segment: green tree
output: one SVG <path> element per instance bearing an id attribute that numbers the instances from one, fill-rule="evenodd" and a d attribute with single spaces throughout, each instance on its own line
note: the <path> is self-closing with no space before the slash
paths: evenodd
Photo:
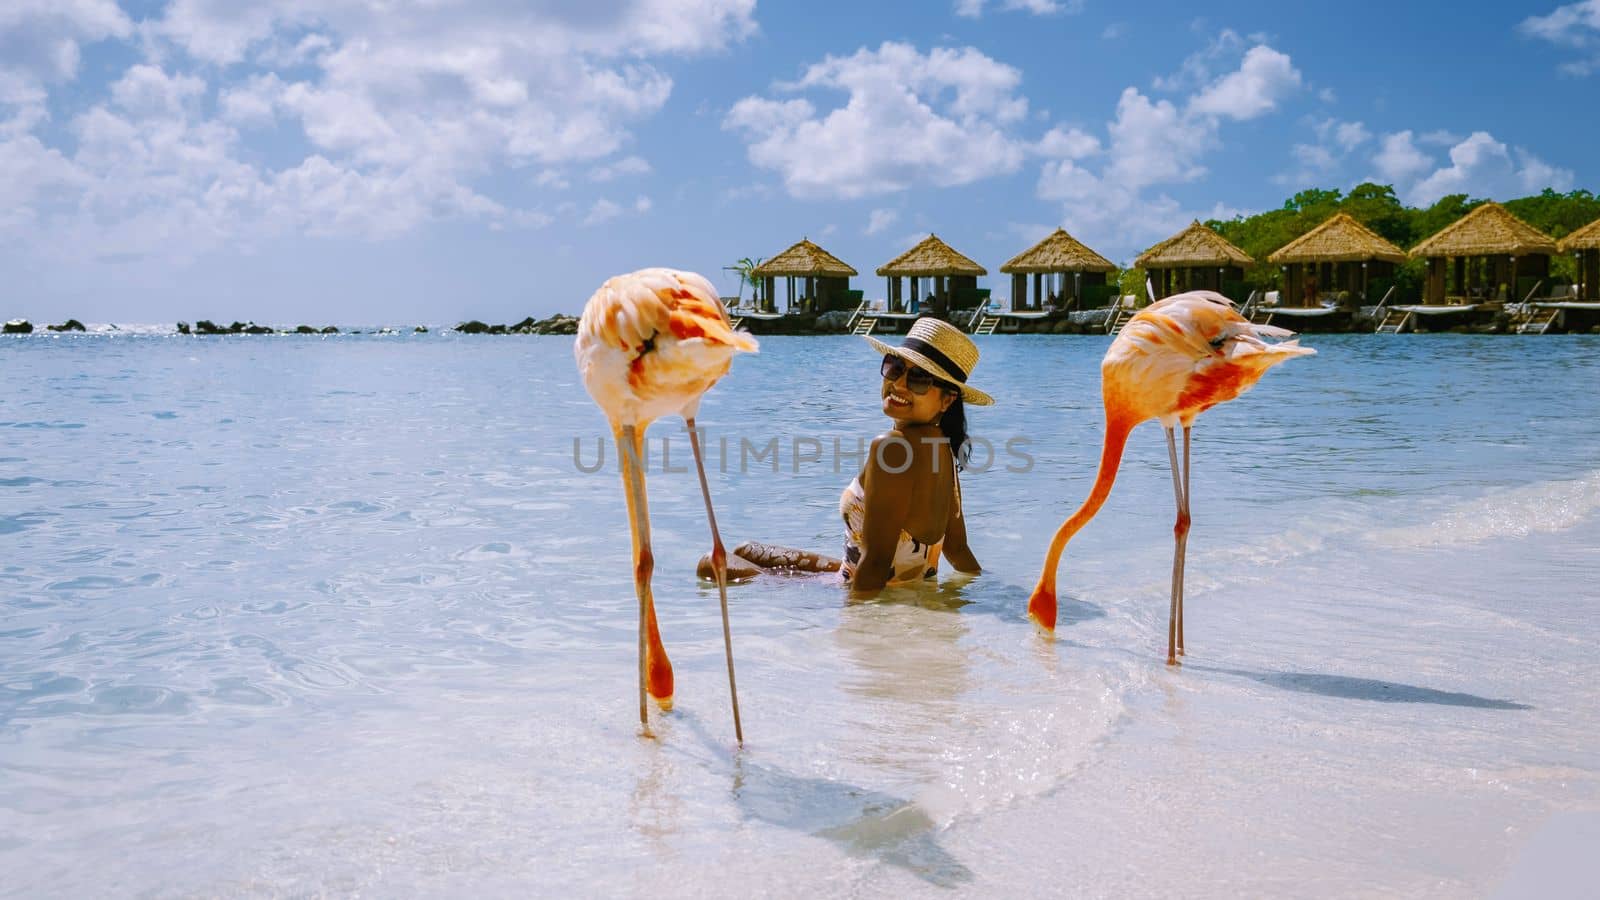
<path id="1" fill-rule="evenodd" d="M 739 276 L 738 297 L 741 306 L 743 301 L 743 289 L 747 283 L 752 289 L 752 298 L 758 300 L 760 283 L 755 271 L 763 263 L 765 258 L 755 257 L 745 257 L 738 260 L 733 264 L 722 268 L 727 271 L 733 271 Z"/>
<path id="2" fill-rule="evenodd" d="M 1403 249 L 1408 247 L 1416 240 L 1411 230 L 1411 217 L 1396 195 L 1392 186 L 1365 182 L 1352 189 L 1340 205 L 1340 211 L 1345 212 L 1380 235 Z"/>

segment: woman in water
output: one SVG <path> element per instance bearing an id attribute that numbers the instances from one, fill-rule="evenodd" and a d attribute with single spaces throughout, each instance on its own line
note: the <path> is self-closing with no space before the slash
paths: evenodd
<path id="1" fill-rule="evenodd" d="M 958 571 L 976 575 L 981 569 L 967 542 L 958 474 L 971 452 L 965 425 L 965 405 L 993 405 L 991 396 L 966 384 L 979 356 L 976 345 L 955 327 L 936 318 L 917 319 L 901 345 L 895 348 L 869 336 L 867 340 L 883 355 L 880 367 L 882 408 L 894 426 L 873 441 L 860 473 L 844 490 L 839 505 L 845 528 L 844 559 L 750 541 L 735 547 L 728 562 L 729 581 L 746 581 L 764 572 L 802 573 L 839 572 L 855 597 L 871 597 L 887 585 L 923 580 L 934 575 L 941 555 Z M 708 555 L 697 569 L 702 578 L 714 578 Z"/>

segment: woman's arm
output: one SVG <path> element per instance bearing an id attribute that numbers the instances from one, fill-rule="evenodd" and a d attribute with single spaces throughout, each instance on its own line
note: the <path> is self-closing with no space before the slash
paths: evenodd
<path id="1" fill-rule="evenodd" d="M 874 439 L 862 475 L 862 488 L 865 496 L 864 509 L 862 558 L 856 568 L 851 587 L 851 598 L 863 599 L 875 596 L 893 575 L 892 566 L 900 535 L 909 515 L 915 478 L 911 471 L 911 448 L 907 440 L 895 433 Z"/>
<path id="2" fill-rule="evenodd" d="M 959 502 L 952 502 L 946 526 L 943 548 L 943 555 L 956 570 L 968 574 L 981 574 L 981 568 L 968 544 L 964 518 Z"/>

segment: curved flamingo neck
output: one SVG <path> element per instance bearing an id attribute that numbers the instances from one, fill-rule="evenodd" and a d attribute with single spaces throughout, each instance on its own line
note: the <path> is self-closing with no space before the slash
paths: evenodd
<path id="1" fill-rule="evenodd" d="M 1040 587 L 1054 594 L 1055 577 L 1060 558 L 1069 542 L 1100 510 L 1111 493 L 1129 434 L 1138 421 L 1128 416 L 1108 413 L 1101 457 L 1094 482 L 1088 496 L 1080 506 L 1059 528 L 1052 539 L 1040 579 Z"/>

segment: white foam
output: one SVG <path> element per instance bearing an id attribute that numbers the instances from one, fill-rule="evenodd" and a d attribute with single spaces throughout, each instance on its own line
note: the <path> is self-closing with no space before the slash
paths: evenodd
<path id="1" fill-rule="evenodd" d="M 1371 539 L 1392 547 L 1458 546 L 1477 543 L 1500 537 L 1524 537 L 1534 533 L 1549 533 L 1573 527 L 1594 515 L 1600 508 L 1600 470 L 1594 470 L 1577 479 L 1541 482 L 1498 491 L 1449 506 L 1430 522 L 1373 532 Z"/>

